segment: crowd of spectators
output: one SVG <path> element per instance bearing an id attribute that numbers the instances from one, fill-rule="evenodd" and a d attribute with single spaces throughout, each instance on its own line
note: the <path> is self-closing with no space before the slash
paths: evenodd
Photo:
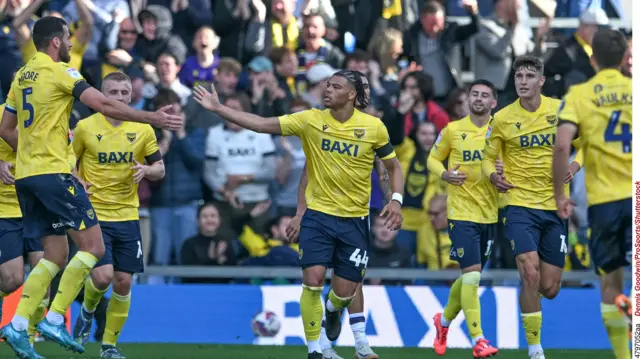
<path id="1" fill-rule="evenodd" d="M 169 104 L 186 119 L 184 128 L 178 131 L 156 130 L 166 169 L 166 177 L 160 182 L 143 182 L 140 187 L 140 213 L 146 263 L 160 265 L 297 265 L 297 245 L 284 243 L 286 227 L 296 212 L 298 184 L 306 159 L 299 139 L 262 135 L 225 122 L 193 101 L 191 89 L 197 85 L 214 86 L 226 106 L 268 117 L 321 107 L 325 81 L 339 69 L 359 70 L 368 77 L 372 96 L 367 112 L 384 120 L 405 173 L 404 225 L 401 231 L 390 231 L 374 220 L 369 267 L 423 267 L 430 271 L 457 266 L 449 258 L 450 243 L 447 232 L 445 183 L 426 170 L 426 158 L 440 131 L 448 124 L 466 116 L 469 111 L 463 73 L 492 81 L 499 91 L 499 109 L 516 99 L 512 65 L 515 57 L 527 54 L 545 58 L 545 96 L 561 97 L 570 85 L 584 81 L 595 73 L 589 62 L 591 40 L 596 29 L 621 13 L 618 1 L 599 1 L 600 7 L 588 6 L 588 1 L 559 1 L 555 13 L 580 20 L 576 31 L 553 31 L 552 13 L 534 30 L 527 21 L 534 8 L 524 0 L 390 0 L 0 0 L 0 60 L 5 70 L 0 73 L 0 100 L 4 99 L 12 79 L 11 67 L 17 68 L 34 54 L 29 32 L 37 16 L 52 15 L 66 18 L 72 33 L 71 66 L 79 68 L 91 84 L 99 88 L 103 77 L 114 71 L 124 71 L 133 80 L 132 108 L 152 110 Z M 580 238 L 586 237 L 586 216 L 579 213 L 571 224 L 572 250 L 568 268 L 587 268 L 590 262 Z M 498 244 L 488 265 L 495 268 L 513 268 L 509 246 Z M 384 206 L 376 170 L 372 174 L 371 208 L 373 215 Z M 70 121 L 72 125 L 91 114 L 91 110 L 76 102 Z M 464 25 L 448 19 L 449 14 L 468 18 Z M 624 71 L 631 77 L 631 56 Z M 560 45 L 549 50 L 549 41 Z M 575 185 L 578 196 L 583 185 Z"/>

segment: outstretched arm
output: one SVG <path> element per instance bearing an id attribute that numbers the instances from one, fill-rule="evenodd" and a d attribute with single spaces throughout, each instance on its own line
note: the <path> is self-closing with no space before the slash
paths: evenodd
<path id="1" fill-rule="evenodd" d="M 171 130 L 177 130 L 182 127 L 183 119 L 179 116 L 172 115 L 165 112 L 172 106 L 167 106 L 155 112 L 138 111 L 133 109 L 127 105 L 118 101 L 108 98 L 95 88 L 87 87 L 79 96 L 80 101 L 94 110 L 103 114 L 108 117 L 123 121 L 145 123 Z"/>
<path id="2" fill-rule="evenodd" d="M 214 112 L 223 118 L 244 128 L 257 132 L 281 135 L 282 131 L 279 119 L 275 117 L 266 118 L 249 113 L 233 109 L 221 104 L 219 100 L 218 95 L 213 85 L 211 86 L 212 93 L 200 85 L 194 88 L 194 96 L 195 100 L 208 110 Z"/>

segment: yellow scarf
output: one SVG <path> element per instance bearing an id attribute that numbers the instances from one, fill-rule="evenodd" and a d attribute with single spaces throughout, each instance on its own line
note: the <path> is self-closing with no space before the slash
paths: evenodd
<path id="1" fill-rule="evenodd" d="M 593 55 L 593 50 L 591 46 L 583 39 L 577 34 L 574 35 L 577 41 L 582 47 L 586 54 L 590 57 Z"/>
<path id="2" fill-rule="evenodd" d="M 272 47 L 281 47 L 285 46 L 295 51 L 298 46 L 299 31 L 298 24 L 295 18 L 296 17 L 292 17 L 289 22 L 285 29 L 287 36 L 287 44 L 284 43 L 284 37 L 282 24 L 273 20 L 271 21 L 271 25 Z"/>
<path id="3" fill-rule="evenodd" d="M 402 5 L 401 0 L 385 0 L 383 4 L 382 18 L 389 19 L 392 17 L 396 16 L 400 16 L 402 13 Z"/>

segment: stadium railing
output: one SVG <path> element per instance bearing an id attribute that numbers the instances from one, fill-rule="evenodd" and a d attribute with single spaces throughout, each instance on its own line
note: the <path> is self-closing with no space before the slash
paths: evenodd
<path id="1" fill-rule="evenodd" d="M 149 266 L 145 268 L 144 276 L 164 276 L 190 278 L 275 278 L 302 279 L 302 271 L 296 267 L 244 267 L 222 266 L 209 267 L 205 266 Z M 446 270 L 432 271 L 421 269 L 377 268 L 368 268 L 366 274 L 368 278 L 374 278 L 396 280 L 424 280 L 443 281 L 454 280 L 460 276 L 460 270 Z M 482 275 L 482 280 L 497 281 L 519 281 L 519 273 L 515 270 L 485 270 Z M 569 271 L 563 273 L 563 281 L 597 281 L 598 278 L 593 271 Z M 625 272 L 625 279 L 631 279 L 631 272 Z M 331 270 L 327 270 L 327 278 L 331 278 Z"/>

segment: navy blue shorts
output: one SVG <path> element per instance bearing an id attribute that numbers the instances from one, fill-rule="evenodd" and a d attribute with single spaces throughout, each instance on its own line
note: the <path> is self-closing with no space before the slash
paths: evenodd
<path id="1" fill-rule="evenodd" d="M 307 209 L 302 219 L 299 241 L 299 254 L 300 264 L 303 269 L 317 265 L 334 268 L 334 272 L 337 276 L 353 282 L 361 282 L 364 277 L 368 261 L 368 255 L 370 231 L 368 216 L 352 218 L 344 218 L 330 215 L 309 209 Z"/>
<path id="2" fill-rule="evenodd" d="M 450 259 L 457 261 L 462 269 L 479 264 L 484 267 L 488 259 L 497 236 L 497 223 L 489 224 L 476 223 L 468 221 L 452 220 L 448 220 L 449 225 L 448 228 L 449 236 L 452 243 L 450 255 Z"/>
<path id="3" fill-rule="evenodd" d="M 568 251 L 567 242 L 567 222 L 559 217 L 555 210 L 541 210 L 509 205 L 505 207 L 504 217 L 505 235 L 511 244 L 513 255 L 530 252 L 538 252 L 540 259 L 545 262 L 564 269 L 565 261 L 565 257 Z"/>
<path id="4" fill-rule="evenodd" d="M 109 264 L 113 265 L 115 271 L 131 273 L 142 273 L 144 269 L 139 220 L 132 221 L 112 222 L 101 221 L 100 226 L 105 246 L 105 254 L 98 262 L 95 267 L 98 267 Z"/>
<path id="5" fill-rule="evenodd" d="M 8 219 L 0 219 L 0 265 L 11 260 L 19 257 L 23 257 L 32 252 L 39 252 L 44 250 L 41 240 L 42 239 L 24 238 L 22 220 L 19 218 L 12 218 Z"/>
<path id="6" fill-rule="evenodd" d="M 94 226 L 98 223 L 98 219 L 82 185 L 71 174 L 47 174 L 23 178 L 15 181 L 15 187 L 23 216 L 24 236 L 28 238 L 40 238 L 50 235 L 65 235 L 66 229 L 80 230 Z"/>
<path id="7" fill-rule="evenodd" d="M 605 273 L 609 273 L 623 267 L 630 265 L 632 253 L 632 198 L 623 200 L 591 206 L 588 209 L 588 218 L 591 231 L 591 236 L 588 242 L 592 260 L 596 268 L 596 272 L 600 274 Z"/>

